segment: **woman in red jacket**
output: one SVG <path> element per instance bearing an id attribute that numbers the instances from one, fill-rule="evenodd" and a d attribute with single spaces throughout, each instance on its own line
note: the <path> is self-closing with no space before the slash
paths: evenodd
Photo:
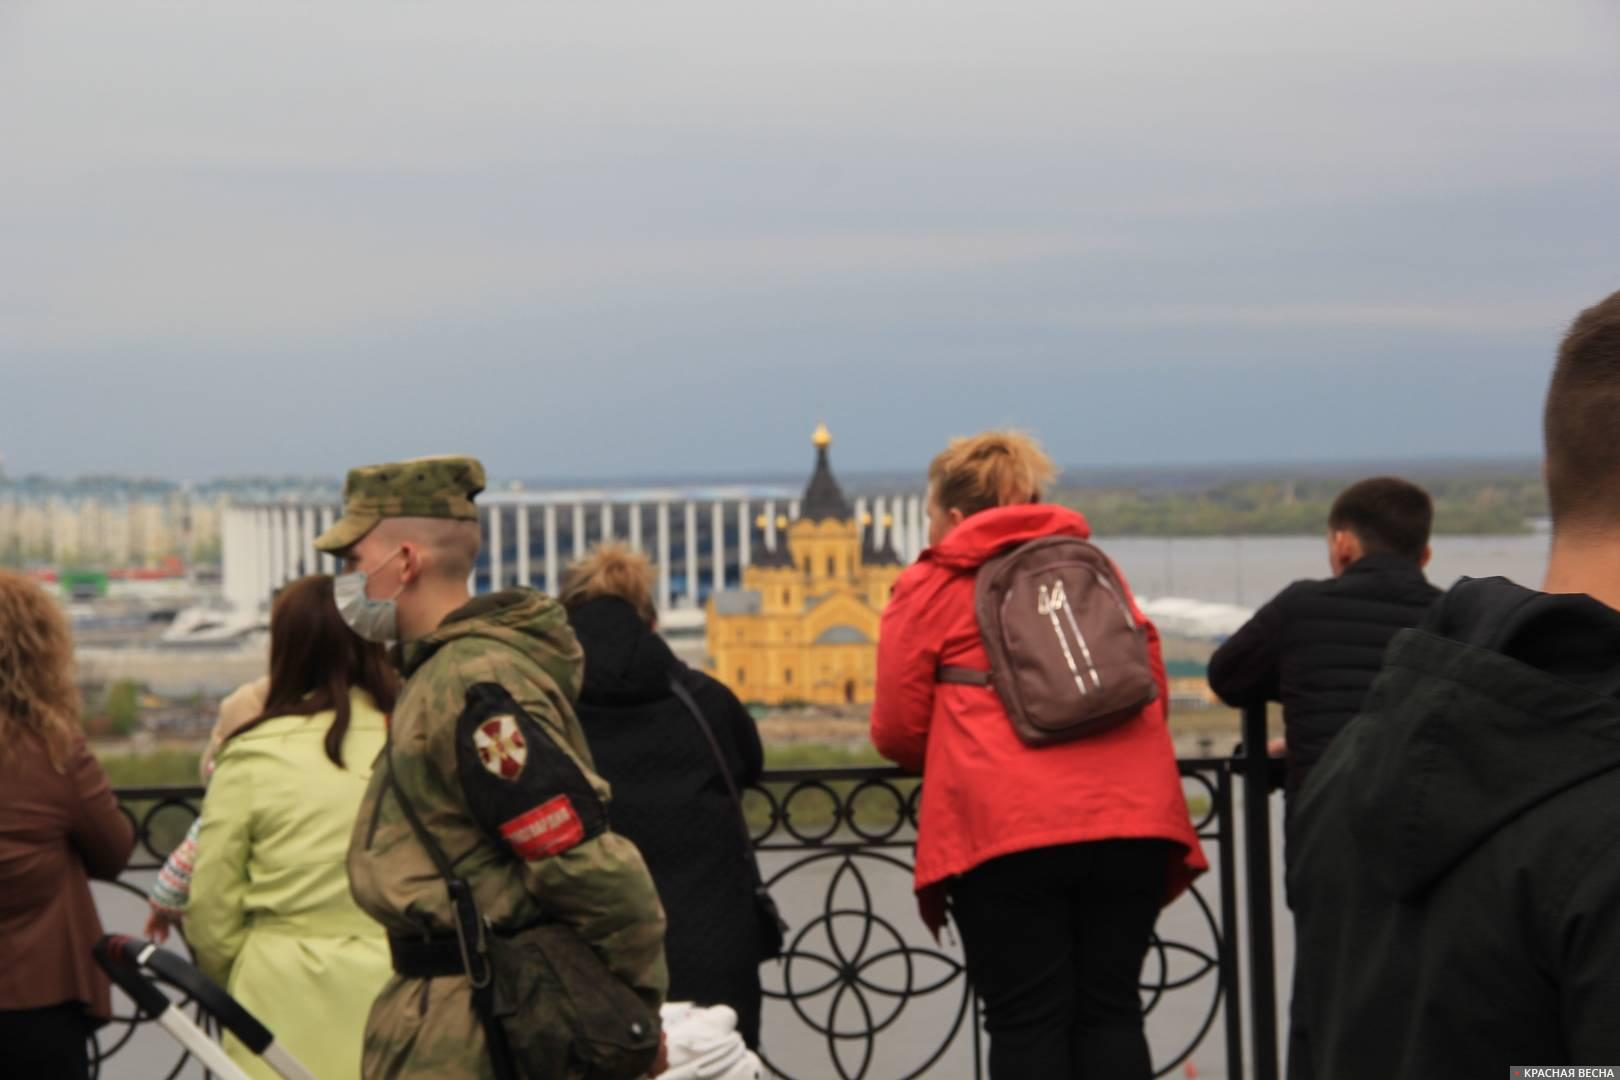
<path id="1" fill-rule="evenodd" d="M 872 738 L 880 753 L 923 776 L 915 882 L 923 915 L 937 934 L 948 902 L 960 931 L 970 976 L 985 1003 L 993 1080 L 1075 1077 L 1144 1080 L 1152 1075 L 1137 984 L 1158 911 L 1208 867 L 1192 828 L 1166 723 L 1168 693 L 1158 633 L 1128 602 L 1146 628 L 1158 699 L 1122 726 L 1076 741 L 1031 749 L 1017 736 L 994 688 L 935 681 L 940 665 L 989 670 L 974 611 L 975 574 L 983 562 L 1012 545 L 1047 536 L 1090 536 L 1082 515 L 1039 501 L 1056 470 L 1031 439 L 1016 433 L 990 432 L 953 441 L 929 466 L 929 547 L 898 581 L 881 619 Z"/>

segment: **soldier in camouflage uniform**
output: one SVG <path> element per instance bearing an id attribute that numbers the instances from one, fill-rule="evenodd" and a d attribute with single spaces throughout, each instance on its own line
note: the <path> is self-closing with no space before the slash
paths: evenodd
<path id="1" fill-rule="evenodd" d="M 518 587 L 469 600 L 468 583 L 480 537 L 472 499 L 484 486 L 483 468 L 475 459 L 449 456 L 354 469 L 348 474 L 343 517 L 315 545 L 345 560 L 338 605 L 361 636 L 398 640 L 397 659 L 406 680 L 391 720 L 391 769 L 420 819 L 470 888 L 480 912 L 498 935 L 551 919 L 571 928 L 616 976 L 656 1011 L 667 985 L 662 944 L 664 916 L 651 878 L 635 846 L 607 828 L 608 785 L 595 774 L 587 744 L 570 704 L 579 688 L 584 660 L 559 604 L 534 590 Z M 387 928 L 395 951 L 396 973 L 374 1004 L 365 1033 L 363 1075 L 370 1080 L 491 1077 L 495 1075 L 465 973 L 421 975 L 421 965 L 403 961 L 418 945 L 452 943 L 454 924 L 444 879 L 412 830 L 383 760 L 376 768 L 352 837 L 347 867 L 358 905 Z M 548 1063 L 518 1060 L 521 1072 L 538 1074 Z"/>

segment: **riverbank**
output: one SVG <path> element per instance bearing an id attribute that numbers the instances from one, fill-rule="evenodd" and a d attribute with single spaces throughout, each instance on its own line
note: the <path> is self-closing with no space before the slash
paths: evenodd
<path id="1" fill-rule="evenodd" d="M 758 719 L 767 768 L 778 769 L 885 765 L 886 761 L 871 747 L 868 734 L 868 706 L 810 707 L 770 711 Z M 91 740 L 91 747 L 107 771 L 115 787 L 198 784 L 199 764 L 204 740 L 193 738 L 107 738 Z M 1234 709 L 1213 708 L 1172 713 L 1170 726 L 1177 757 L 1226 756 L 1241 738 L 1241 715 Z M 1280 733 L 1279 721 L 1272 716 L 1272 734 Z"/>
<path id="2" fill-rule="evenodd" d="M 1318 535 L 1323 531 L 1333 499 L 1348 485 L 1370 475 L 1397 473 L 1423 486 L 1433 497 L 1435 535 L 1520 535 L 1532 532 L 1534 522 L 1548 515 L 1547 498 L 1538 463 L 1528 460 L 1518 462 L 1422 463 L 1286 469 L 1270 467 L 1262 472 L 1215 470 L 1206 476 L 1189 475 L 1176 482 L 1174 469 L 1156 478 L 1072 477 L 1053 493 L 1054 500 L 1084 512 L 1096 534 L 1153 537 L 1188 537 Z"/>

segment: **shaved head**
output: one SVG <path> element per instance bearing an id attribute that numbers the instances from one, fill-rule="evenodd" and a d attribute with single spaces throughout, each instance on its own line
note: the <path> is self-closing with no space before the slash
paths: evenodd
<path id="1" fill-rule="evenodd" d="M 436 578 L 464 581 L 473 571 L 481 543 L 480 528 L 478 522 L 444 518 L 396 517 L 383 519 L 362 542 L 368 546 L 391 549 L 409 543 L 420 549 L 424 556 L 425 573 Z"/>

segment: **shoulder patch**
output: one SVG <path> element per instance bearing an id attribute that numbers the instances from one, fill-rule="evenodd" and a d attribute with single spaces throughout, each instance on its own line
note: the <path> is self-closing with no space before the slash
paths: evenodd
<path id="1" fill-rule="evenodd" d="M 514 715 L 504 714 L 486 719 L 473 730 L 474 745 L 483 766 L 494 775 L 503 780 L 514 781 L 520 776 L 527 759 L 528 748 Z"/>
<path id="2" fill-rule="evenodd" d="M 467 690 L 465 708 L 457 724 L 457 772 L 469 810 L 494 842 L 527 862 L 553 857 L 608 830 L 606 811 L 583 771 L 573 758 L 497 683 L 477 683 Z"/>

